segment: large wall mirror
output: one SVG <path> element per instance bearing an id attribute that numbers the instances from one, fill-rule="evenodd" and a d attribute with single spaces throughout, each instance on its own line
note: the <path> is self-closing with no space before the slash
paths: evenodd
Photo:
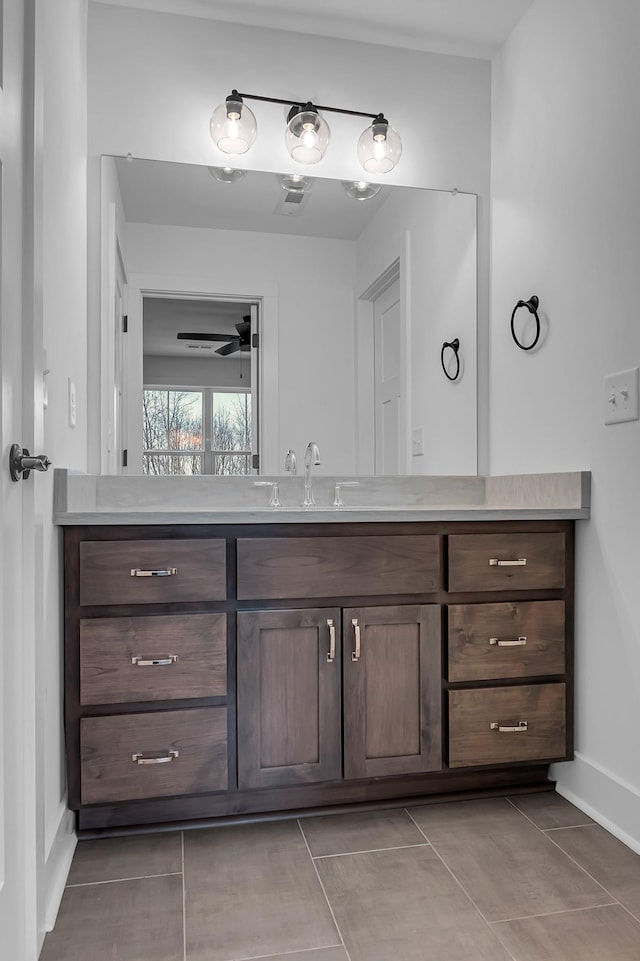
<path id="1" fill-rule="evenodd" d="M 102 160 L 102 344 L 103 410 L 108 454 L 102 469 L 119 472 L 124 448 L 129 473 L 283 473 L 287 450 L 295 451 L 300 463 L 309 440 L 319 445 L 323 474 L 475 474 L 477 469 L 476 326 L 476 197 L 470 194 L 322 179 L 305 168 L 303 177 L 105 156 Z M 452 382 L 441 368 L 441 346 L 458 338 L 461 375 Z M 128 316 L 126 334 L 119 318 Z"/>

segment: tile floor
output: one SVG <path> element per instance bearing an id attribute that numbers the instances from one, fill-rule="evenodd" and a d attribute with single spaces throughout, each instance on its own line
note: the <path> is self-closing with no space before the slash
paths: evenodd
<path id="1" fill-rule="evenodd" d="M 640 961 L 640 858 L 557 794 L 548 793 L 346 814 L 79 843 L 54 932 L 47 935 L 41 961 L 278 961 Z"/>

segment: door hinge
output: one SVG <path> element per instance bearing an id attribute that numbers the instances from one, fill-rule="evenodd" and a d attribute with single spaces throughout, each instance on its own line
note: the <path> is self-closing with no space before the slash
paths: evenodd
<path id="1" fill-rule="evenodd" d="M 252 334 L 251 344 L 253 348 L 258 348 L 259 346 L 259 334 L 257 333 L 253 333 L 255 334 Z"/>
<path id="2" fill-rule="evenodd" d="M 127 333 L 128 331 L 128 315 L 123 315 L 123 333 Z"/>
<path id="3" fill-rule="evenodd" d="M 259 453 L 258 455 L 257 453 L 252 455 L 252 469 L 259 470 L 260 465 L 259 462 Z"/>
<path id="4" fill-rule="evenodd" d="M 122 467 L 125 468 L 128 466 L 128 449 L 123 449 L 122 454 Z"/>

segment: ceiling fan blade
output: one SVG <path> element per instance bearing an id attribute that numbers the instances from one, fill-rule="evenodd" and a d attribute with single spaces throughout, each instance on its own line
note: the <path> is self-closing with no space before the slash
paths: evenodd
<path id="1" fill-rule="evenodd" d="M 215 341 L 220 342 L 239 341 L 239 335 L 216 333 L 181 332 L 177 334 L 177 339 L 181 340 L 200 341 Z"/>
<path id="2" fill-rule="evenodd" d="M 216 349 L 216 353 L 222 356 L 225 356 L 238 351 L 240 348 L 239 340 L 240 339 L 236 338 L 220 348 Z"/>
<path id="3" fill-rule="evenodd" d="M 240 338 L 248 337 L 250 330 L 251 326 L 250 321 L 246 322 L 241 322 L 235 325 L 237 331 Z"/>

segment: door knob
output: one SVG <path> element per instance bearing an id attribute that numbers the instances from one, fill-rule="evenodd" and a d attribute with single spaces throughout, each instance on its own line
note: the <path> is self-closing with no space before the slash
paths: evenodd
<path id="1" fill-rule="evenodd" d="M 10 450 L 10 474 L 13 481 L 17 481 L 28 478 L 31 470 L 35 470 L 43 472 L 47 471 L 52 462 L 45 454 L 31 456 L 27 448 L 23 448 L 17 444 L 13 444 Z"/>

